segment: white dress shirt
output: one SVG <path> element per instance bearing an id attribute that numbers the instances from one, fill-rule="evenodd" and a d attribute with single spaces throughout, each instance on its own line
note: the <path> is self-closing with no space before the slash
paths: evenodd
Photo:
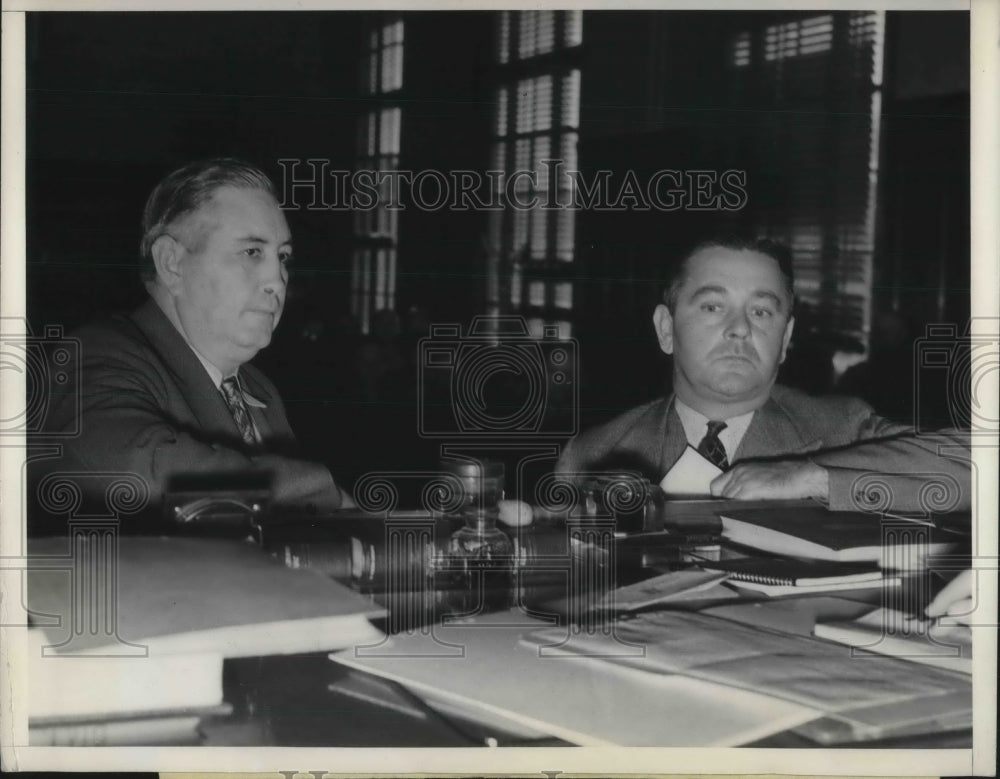
<path id="1" fill-rule="evenodd" d="M 674 405 L 683 426 L 688 443 L 696 450 L 707 432 L 708 418 L 684 403 L 680 399 L 675 397 Z M 752 411 L 745 414 L 727 419 L 713 421 L 725 421 L 726 427 L 718 435 L 720 441 L 724 447 L 727 454 L 727 458 L 731 464 L 735 454 L 756 412 Z"/>

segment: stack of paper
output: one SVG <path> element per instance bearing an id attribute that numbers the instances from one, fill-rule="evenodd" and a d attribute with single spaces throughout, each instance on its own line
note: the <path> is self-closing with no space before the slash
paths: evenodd
<path id="1" fill-rule="evenodd" d="M 603 645 L 605 662 L 662 674 L 679 674 L 789 701 L 808 707 L 841 724 L 840 738 L 851 740 L 892 736 L 897 725 L 907 733 L 932 732 L 946 726 L 955 729 L 971 727 L 972 704 L 970 679 L 944 670 L 928 667 L 916 675 L 911 664 L 892 658 L 859 659 L 839 646 L 809 638 L 770 631 L 698 613 L 660 611 L 641 614 L 617 624 L 614 636 L 567 637 L 563 629 L 549 628 L 531 634 L 529 639 L 536 647 L 551 647 L 565 653 L 593 656 Z M 619 649 L 622 642 L 645 648 L 642 656 L 628 655 Z"/>
<path id="2" fill-rule="evenodd" d="M 378 642 L 383 636 L 366 618 L 382 611 L 338 583 L 310 571 L 290 571 L 250 544 L 216 539 L 125 537 L 118 539 L 74 539 L 73 556 L 66 537 L 29 540 L 27 604 L 33 626 L 29 630 L 29 727 L 32 743 L 133 743 L 171 741 L 205 710 L 216 711 L 223 702 L 222 667 L 223 658 L 304 653 Z"/>
<path id="3" fill-rule="evenodd" d="M 721 514 L 723 537 L 732 542 L 770 553 L 807 559 L 843 562 L 877 562 L 881 567 L 912 568 L 928 555 L 941 554 L 955 546 L 958 536 L 944 537 L 926 522 L 859 512 L 831 512 L 821 507 L 805 508 L 739 510 L 735 508 Z"/>
<path id="4" fill-rule="evenodd" d="M 578 745 L 661 746 L 732 746 L 751 742 L 813 719 L 818 712 L 797 703 L 684 676 L 654 673 L 654 664 L 645 664 L 637 646 L 611 643 L 610 653 L 625 652 L 633 656 L 633 665 L 626 666 L 598 658 L 539 652 L 539 647 L 521 639 L 546 623 L 516 610 L 477 617 L 436 628 L 432 636 L 416 634 L 392 636 L 379 652 L 360 655 L 349 650 L 330 656 L 335 662 L 400 683 L 438 709 L 475 720 L 522 737 L 553 736 Z M 555 629 L 564 641 L 568 628 Z"/>
<path id="5" fill-rule="evenodd" d="M 963 626 L 944 626 L 891 609 L 878 608 L 854 620 L 816 624 L 814 631 L 815 636 L 871 652 L 895 657 L 906 660 L 972 674 L 972 645 L 970 628 Z"/>

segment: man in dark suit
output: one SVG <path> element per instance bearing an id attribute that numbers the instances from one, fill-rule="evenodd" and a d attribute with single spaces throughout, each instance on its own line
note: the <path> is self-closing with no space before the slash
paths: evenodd
<path id="1" fill-rule="evenodd" d="M 150 299 L 131 314 L 80 330 L 81 358 L 80 384 L 52 414 L 54 429 L 79 429 L 80 435 L 67 439 L 59 469 L 71 471 L 134 473 L 146 482 L 155 505 L 177 477 L 257 473 L 270 481 L 273 500 L 279 504 L 310 505 L 321 510 L 353 505 L 323 465 L 295 458 L 295 440 L 276 388 L 248 362 L 269 343 L 283 311 L 292 247 L 291 236 L 272 181 L 258 168 L 234 159 L 216 159 L 190 164 L 170 174 L 152 191 L 144 210 L 142 243 L 143 277 Z M 79 419 L 72 398 L 82 399 Z"/>
<path id="2" fill-rule="evenodd" d="M 571 440 L 555 469 L 565 475 L 611 469 L 637 470 L 658 483 L 689 445 L 724 470 L 710 484 L 711 495 L 738 500 L 816 498 L 836 511 L 875 506 L 908 510 L 969 508 L 971 496 L 968 438 L 957 431 L 918 435 L 908 427 L 880 418 L 862 401 L 844 397 L 815 397 L 774 384 L 794 328 L 792 261 L 787 249 L 769 240 L 708 242 L 685 257 L 652 317 L 662 352 L 673 356 L 673 394 L 630 411 Z"/>

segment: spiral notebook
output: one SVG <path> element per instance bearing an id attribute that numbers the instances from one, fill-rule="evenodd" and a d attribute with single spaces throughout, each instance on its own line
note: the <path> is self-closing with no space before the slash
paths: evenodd
<path id="1" fill-rule="evenodd" d="M 809 594 L 818 592 L 892 586 L 899 586 L 900 577 L 884 575 L 877 565 L 869 563 L 854 564 L 813 561 L 807 562 L 789 559 L 767 559 L 754 558 L 706 562 L 701 565 L 707 571 L 728 573 L 728 583 L 739 588 L 755 590 L 770 595 L 795 594 Z"/>

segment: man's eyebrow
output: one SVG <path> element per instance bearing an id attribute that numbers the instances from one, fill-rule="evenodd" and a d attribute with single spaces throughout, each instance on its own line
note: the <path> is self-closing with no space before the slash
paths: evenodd
<path id="1" fill-rule="evenodd" d="M 701 296 L 708 294 L 718 294 L 725 295 L 728 291 L 724 287 L 717 285 L 703 285 L 692 292 L 688 297 L 691 301 Z"/>
<path id="2" fill-rule="evenodd" d="M 725 286 L 707 284 L 695 289 L 687 299 L 692 301 L 709 294 L 717 294 L 725 296 L 729 294 L 729 290 Z M 779 310 L 783 310 L 785 306 L 784 300 L 777 294 L 771 290 L 761 289 L 752 291 L 752 297 L 756 299 L 764 298 L 771 301 Z"/>
<path id="3" fill-rule="evenodd" d="M 239 242 L 267 244 L 270 243 L 269 239 L 254 235 L 247 235 L 236 238 Z M 292 239 L 290 238 L 277 244 L 280 246 L 292 246 Z"/>
<path id="4" fill-rule="evenodd" d="M 778 295 L 772 291 L 768 290 L 755 290 L 753 294 L 753 298 L 764 298 L 772 301 L 779 310 L 783 309 L 784 305 L 783 299 Z"/>

